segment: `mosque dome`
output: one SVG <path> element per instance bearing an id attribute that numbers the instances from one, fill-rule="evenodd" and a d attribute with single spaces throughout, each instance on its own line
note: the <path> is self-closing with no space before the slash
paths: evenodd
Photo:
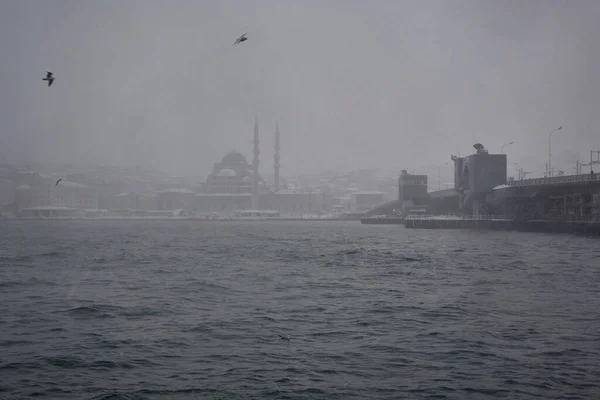
<path id="1" fill-rule="evenodd" d="M 217 173 L 217 176 L 224 177 L 235 177 L 237 174 L 235 170 L 227 168 L 224 168 Z"/>
<path id="2" fill-rule="evenodd" d="M 207 178 L 205 189 L 207 193 L 225 193 L 230 194 L 249 193 L 251 184 L 253 181 L 253 175 L 252 166 L 247 161 L 246 157 L 236 151 L 232 151 L 224 156 L 220 162 L 213 164 L 213 170 Z M 259 185 L 264 186 L 261 182 L 259 175 Z"/>
<path id="3" fill-rule="evenodd" d="M 248 163 L 245 157 L 240 153 L 234 151 L 227 154 L 222 160 L 221 164 L 230 166 L 241 165 L 247 166 L 249 164 Z"/>

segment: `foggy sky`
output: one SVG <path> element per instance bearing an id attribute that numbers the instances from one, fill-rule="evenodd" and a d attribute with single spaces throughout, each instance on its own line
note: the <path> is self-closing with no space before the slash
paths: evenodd
<path id="1" fill-rule="evenodd" d="M 0 42 L 3 60 L 0 64 L 0 162 L 60 162 L 135 165 L 151 165 L 175 174 L 206 175 L 212 166 L 234 147 L 251 161 L 254 117 L 258 115 L 261 139 L 261 175 L 272 173 L 275 122 L 280 124 L 282 175 L 309 173 L 338 166 L 360 168 L 395 166 L 408 169 L 445 163 L 452 154 L 470 155 L 474 142 L 481 142 L 492 152 L 499 152 L 503 143 L 516 142 L 505 148 L 511 167 L 515 161 L 530 171 L 541 173 L 548 158 L 548 132 L 563 124 L 564 130 L 553 135 L 553 165 L 571 174 L 576 159 L 588 160 L 590 147 L 600 148 L 599 24 L 600 2 L 536 0 L 408 1 L 317 0 L 279 1 L 113 0 L 91 1 L 59 0 L 4 0 L 0 2 Z M 41 80 L 46 70 L 54 71 L 56 80 L 50 89 Z M 233 40 L 246 31 L 249 41 L 232 47 Z"/>

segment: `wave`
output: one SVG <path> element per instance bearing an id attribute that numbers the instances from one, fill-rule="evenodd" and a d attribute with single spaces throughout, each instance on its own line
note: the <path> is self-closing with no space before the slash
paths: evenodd
<path id="1" fill-rule="evenodd" d="M 2 333 L 0 367 L 2 398 L 28 398 L 34 394 L 51 398 L 118 399 L 257 398 L 285 399 L 316 398 L 346 399 L 397 398 L 517 398 L 572 399 L 594 398 L 600 387 L 593 374 L 599 353 L 596 316 L 600 303 L 598 292 L 597 243 L 577 243 L 577 256 L 570 254 L 572 244 L 556 245 L 554 237 L 520 235 L 518 239 L 498 242 L 498 236 L 445 232 L 379 229 L 379 234 L 349 226 L 320 224 L 316 232 L 306 225 L 243 225 L 251 235 L 238 235 L 234 224 L 182 231 L 172 225 L 118 224 L 100 224 L 52 225 L 34 249 L 9 237 L 0 243 L 0 309 Z M 77 282 L 77 296 L 69 296 L 73 281 L 83 270 L 96 272 Z M 278 333 L 291 335 L 291 341 L 280 340 Z M 136 238 L 126 244 L 117 236 Z"/>
<path id="2" fill-rule="evenodd" d="M 72 316 L 78 317 L 93 318 L 114 318 L 118 312 L 123 309 L 120 307 L 109 305 L 102 305 L 98 304 L 98 305 L 85 306 L 81 306 L 69 309 L 64 312 Z"/>

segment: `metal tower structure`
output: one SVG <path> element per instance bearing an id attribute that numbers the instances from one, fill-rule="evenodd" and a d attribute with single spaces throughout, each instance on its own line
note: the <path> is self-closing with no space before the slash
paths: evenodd
<path id="1" fill-rule="evenodd" d="M 252 208 L 255 210 L 259 208 L 258 203 L 258 180 L 259 158 L 259 141 L 258 124 L 257 117 L 255 117 L 254 132 L 254 154 L 253 165 L 252 188 Z"/>
<path id="2" fill-rule="evenodd" d="M 582 172 L 582 167 L 587 166 L 591 167 L 590 168 L 590 174 L 593 170 L 593 165 L 600 165 L 600 150 L 596 150 L 596 151 L 591 150 L 590 153 L 590 160 L 589 164 L 579 162 L 578 160 L 576 163 L 576 174 L 581 174 Z M 594 155 L 596 155 L 597 160 L 594 160 Z"/>
<path id="3" fill-rule="evenodd" d="M 276 126 L 274 151 L 275 149 L 274 158 L 274 181 L 275 191 L 277 192 L 279 189 L 279 179 L 280 157 L 280 146 L 279 139 L 280 135 L 279 130 L 279 126 L 277 122 Z"/>

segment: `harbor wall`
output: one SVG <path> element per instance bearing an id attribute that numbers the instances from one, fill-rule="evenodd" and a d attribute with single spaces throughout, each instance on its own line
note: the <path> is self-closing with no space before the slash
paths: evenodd
<path id="1" fill-rule="evenodd" d="M 588 235 L 600 235 L 600 219 L 566 220 L 523 220 L 497 219 L 459 218 L 455 219 L 437 218 L 406 218 L 404 222 L 405 228 L 418 229 L 476 229 L 497 230 L 560 233 L 570 233 Z"/>

